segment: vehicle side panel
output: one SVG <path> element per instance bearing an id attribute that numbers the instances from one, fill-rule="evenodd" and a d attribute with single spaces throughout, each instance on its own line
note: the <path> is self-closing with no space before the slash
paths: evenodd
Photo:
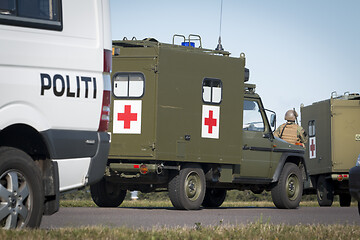
<path id="1" fill-rule="evenodd" d="M 159 58 L 159 78 L 157 92 L 158 96 L 157 131 L 157 137 L 156 148 L 158 159 L 163 160 L 169 160 L 214 163 L 231 163 L 235 164 L 240 162 L 242 154 L 242 112 L 244 81 L 244 59 L 219 56 L 211 56 L 202 53 L 179 51 L 167 48 L 161 48 Z M 212 104 L 220 109 L 219 126 L 219 139 L 203 138 L 201 134 L 202 118 L 202 113 L 203 105 L 212 105 L 208 103 L 204 103 L 202 97 L 202 83 L 205 78 L 221 79 L 223 85 L 222 90 L 222 101 L 218 104 Z"/>

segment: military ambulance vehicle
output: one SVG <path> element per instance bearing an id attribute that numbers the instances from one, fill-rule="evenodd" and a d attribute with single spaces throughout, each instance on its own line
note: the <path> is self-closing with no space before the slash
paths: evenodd
<path id="1" fill-rule="evenodd" d="M 0 227 L 5 228 L 39 227 L 43 214 L 50 215 L 59 210 L 59 192 L 80 188 L 87 184 L 94 183 L 103 177 L 110 145 L 107 130 L 109 115 L 111 87 L 110 75 L 111 63 L 111 47 L 110 10 L 108 0 L 28 0 L 24 1 L 12 0 L 1 0 L 0 5 Z"/>
<path id="2" fill-rule="evenodd" d="M 143 192 L 160 191 L 168 191 L 171 202 L 176 209 L 198 209 L 202 207 L 219 207 L 226 197 L 226 191 L 232 189 L 244 190 L 249 189 L 256 193 L 260 193 L 264 190 L 271 191 L 275 205 L 280 208 L 294 208 L 298 207 L 302 194 L 305 175 L 304 149 L 300 146 L 291 145 L 279 139 L 275 139 L 260 97 L 255 91 L 255 85 L 245 83 L 249 77 L 249 72 L 245 67 L 245 54 L 238 57 L 229 57 L 230 53 L 225 51 L 216 51 L 202 48 L 200 37 L 196 35 L 184 36 L 175 35 L 171 45 L 158 42 L 154 39 L 113 41 L 112 106 L 110 122 L 111 142 L 107 169 L 103 179 L 90 187 L 93 200 L 99 207 L 117 207 L 123 202 L 127 190 L 139 190 Z M 180 40 L 181 46 L 175 43 Z"/>
<path id="3" fill-rule="evenodd" d="M 306 193 L 316 193 L 318 202 L 320 206 L 331 206 L 335 195 L 339 195 L 340 206 L 350 206 L 351 200 L 351 196 L 349 192 L 349 169 L 354 166 L 360 150 L 360 95 L 346 93 L 339 97 L 334 91 L 329 99 L 314 103 L 311 105 L 301 107 L 301 121 L 302 126 L 307 132 L 309 136 L 309 140 L 306 144 L 306 151 L 305 156 L 307 169 L 311 180 L 309 186 L 306 186 Z"/>

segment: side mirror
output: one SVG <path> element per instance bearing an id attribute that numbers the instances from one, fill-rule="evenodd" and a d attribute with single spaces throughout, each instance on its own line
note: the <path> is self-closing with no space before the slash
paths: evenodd
<path id="1" fill-rule="evenodd" d="M 270 123 L 271 127 L 275 129 L 276 127 L 276 114 L 271 114 L 270 119 Z"/>
<path id="2" fill-rule="evenodd" d="M 268 109 L 264 109 L 266 113 L 269 123 L 270 131 L 273 132 L 276 130 L 276 113 L 273 111 Z"/>

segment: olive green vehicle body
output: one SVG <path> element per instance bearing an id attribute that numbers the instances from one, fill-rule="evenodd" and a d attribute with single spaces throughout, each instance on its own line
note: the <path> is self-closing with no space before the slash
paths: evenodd
<path id="1" fill-rule="evenodd" d="M 338 97 L 332 97 L 324 101 L 316 102 L 309 106 L 301 107 L 301 120 L 302 126 L 309 135 L 309 140 L 306 144 L 306 148 L 305 157 L 307 169 L 311 179 L 311 184 L 307 187 L 311 190 L 316 188 L 318 178 L 323 175 L 332 185 L 334 195 L 345 193 L 348 194 L 348 183 L 349 169 L 354 166 L 357 158 L 360 152 L 360 96 L 357 94 L 348 94 Z"/>
<path id="2" fill-rule="evenodd" d="M 180 171 L 182 164 L 193 163 L 199 164 L 205 173 L 206 181 L 206 187 L 230 189 L 250 189 L 256 192 L 271 189 L 277 181 L 285 163 L 292 162 L 299 166 L 305 179 L 306 168 L 303 157 L 304 151 L 302 147 L 289 144 L 279 139 L 275 139 L 259 95 L 255 93 L 255 85 L 246 84 L 245 58 L 243 54 L 238 58 L 230 57 L 228 52 L 180 46 L 172 44 L 167 44 L 144 40 L 145 41 L 113 41 L 114 50 L 112 80 L 114 85 L 114 77 L 118 72 L 131 73 L 142 73 L 145 79 L 144 93 L 140 98 L 133 98 L 142 102 L 141 124 L 141 134 L 117 134 L 112 130 L 116 115 L 112 104 L 111 108 L 111 116 L 109 128 L 111 136 L 111 143 L 106 179 L 113 182 L 121 183 L 121 187 L 126 190 L 139 190 L 145 192 L 166 189 L 172 172 Z M 218 106 L 220 110 L 218 138 L 202 138 L 202 105 Z M 258 103 L 264 127 L 263 131 L 247 131 L 243 129 L 243 113 L 244 99 Z M 220 103 L 206 103 L 203 99 L 203 80 L 208 79 L 220 79 L 222 83 L 221 98 Z M 143 175 L 138 168 L 142 165 L 146 165 L 148 173 Z M 112 102 L 126 100 L 113 95 Z"/>

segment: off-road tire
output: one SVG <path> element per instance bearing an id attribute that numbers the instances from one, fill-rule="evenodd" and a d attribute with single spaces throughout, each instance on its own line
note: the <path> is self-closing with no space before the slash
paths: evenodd
<path id="1" fill-rule="evenodd" d="M 216 208 L 222 205 L 222 204 L 225 200 L 227 191 L 224 189 L 207 188 L 206 191 L 205 196 L 203 201 L 202 206 L 206 208 Z"/>
<path id="2" fill-rule="evenodd" d="M 195 164 L 188 164 L 183 166 L 179 172 L 171 179 L 168 185 L 169 196 L 172 203 L 175 208 L 181 210 L 199 210 L 204 199 L 206 187 L 205 176 L 203 171 L 199 165 Z"/>
<path id="3" fill-rule="evenodd" d="M 114 183 L 107 181 L 106 180 L 104 176 L 100 181 L 94 184 L 90 185 L 90 188 L 91 196 L 96 205 L 100 207 L 119 207 L 124 200 L 126 195 L 127 190 L 121 190 L 119 184 Z"/>
<path id="4" fill-rule="evenodd" d="M 272 199 L 276 207 L 282 209 L 294 209 L 298 207 L 302 197 L 303 189 L 303 184 L 301 172 L 298 166 L 293 163 L 286 163 L 284 166 L 279 178 L 277 185 L 271 190 Z"/>
<path id="5" fill-rule="evenodd" d="M 343 193 L 339 195 L 339 200 L 341 208 L 342 207 L 349 207 L 351 204 L 351 195 L 348 193 Z"/>
<path id="6" fill-rule="evenodd" d="M 6 205 L 9 207 L 2 207 L 0 211 L 0 216 L 3 216 L 0 220 L 0 227 L 5 229 L 22 228 L 36 228 L 40 226 L 41 221 L 44 209 L 44 190 L 40 170 L 36 165 L 33 159 L 26 153 L 18 149 L 10 147 L 0 147 L 0 205 Z"/>
<path id="7" fill-rule="evenodd" d="M 317 193 L 317 199 L 319 206 L 324 207 L 329 207 L 332 205 L 334 197 L 333 188 L 332 184 L 330 180 L 326 179 L 325 175 L 320 175 L 317 181 L 316 189 Z"/>

